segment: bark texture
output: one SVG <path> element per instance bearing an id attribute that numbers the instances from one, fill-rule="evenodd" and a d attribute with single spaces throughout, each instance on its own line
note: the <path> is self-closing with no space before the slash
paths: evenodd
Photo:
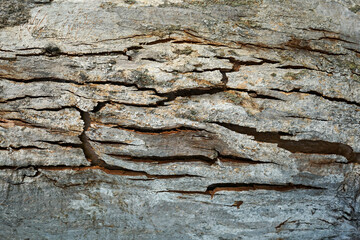
<path id="1" fill-rule="evenodd" d="M 0 239 L 302 239 L 359 239 L 360 233 L 360 43 L 360 2 L 356 0 L 274 0 L 107 0 L 0 0 Z"/>

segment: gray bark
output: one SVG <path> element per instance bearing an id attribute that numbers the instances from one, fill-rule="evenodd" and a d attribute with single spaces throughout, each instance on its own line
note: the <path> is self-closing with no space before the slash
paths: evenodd
<path id="1" fill-rule="evenodd" d="M 360 2 L 356 0 L 319 1 L 305 0 L 233 0 L 186 1 L 170 0 L 44 0 L 0 1 L 0 239 L 359 239 L 360 133 Z"/>

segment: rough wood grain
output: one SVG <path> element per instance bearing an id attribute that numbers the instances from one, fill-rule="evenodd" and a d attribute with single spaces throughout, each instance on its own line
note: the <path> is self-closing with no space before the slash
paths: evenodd
<path id="1" fill-rule="evenodd" d="M 358 239 L 360 235 L 360 177 L 360 2 L 356 0 L 283 1 L 255 0 L 110 0 L 106 1 L 88 0 L 8 0 L 0 3 L 0 239 Z"/>

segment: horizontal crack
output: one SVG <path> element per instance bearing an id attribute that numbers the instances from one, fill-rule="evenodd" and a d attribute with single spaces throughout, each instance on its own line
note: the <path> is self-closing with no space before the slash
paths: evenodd
<path id="1" fill-rule="evenodd" d="M 80 148 L 81 148 L 81 144 L 69 143 L 64 142 L 60 141 L 51 141 L 43 140 L 39 140 L 36 142 L 41 142 L 51 144 L 60 146 L 65 147 Z"/>
<path id="2" fill-rule="evenodd" d="M 200 155 L 182 156 L 167 156 L 163 157 L 153 156 L 146 156 L 142 157 L 126 155 L 111 154 L 107 154 L 112 157 L 121 159 L 122 160 L 135 162 L 150 163 L 164 164 L 168 163 L 187 162 L 203 162 L 208 164 L 211 165 L 215 163 L 215 159 L 209 158 L 205 156 Z"/>
<path id="3" fill-rule="evenodd" d="M 125 130 L 130 131 L 136 132 L 142 134 L 149 134 L 153 135 L 164 134 L 172 134 L 182 132 L 199 132 L 203 131 L 208 132 L 207 130 L 201 129 L 183 126 L 181 126 L 173 128 L 163 128 L 159 129 L 151 128 L 146 128 L 132 125 L 130 126 L 115 126 L 116 128 Z"/>
<path id="4" fill-rule="evenodd" d="M 159 101 L 164 103 L 170 101 L 171 101 L 178 97 L 188 97 L 200 95 L 209 94 L 214 94 L 225 91 L 224 90 L 224 87 L 216 87 L 210 88 L 212 87 L 209 87 L 205 88 L 200 88 L 182 89 L 171 92 L 160 94 L 158 95 L 167 97 L 167 99 L 162 101 Z"/>
<path id="5" fill-rule="evenodd" d="M 309 47 L 309 42 L 308 40 L 300 39 L 293 37 L 292 38 L 292 39 L 285 43 L 285 46 L 295 49 L 304 50 L 312 52 L 315 52 L 323 54 L 336 56 L 347 55 L 343 53 L 338 53 L 330 52 L 323 50 L 319 49 L 315 49 L 310 46 Z"/>
<path id="6" fill-rule="evenodd" d="M 32 150 L 37 149 L 38 151 L 38 149 L 42 150 L 46 148 L 42 148 L 37 146 L 20 146 L 16 147 L 12 146 L 7 146 L 9 147 L 0 147 L 0 151 L 10 151 L 10 152 L 14 150 L 17 151 L 26 149 L 24 150 Z"/>
<path id="7" fill-rule="evenodd" d="M 317 69 L 315 69 L 303 66 L 297 65 L 282 65 L 284 66 L 279 66 L 275 68 L 282 69 L 290 69 L 299 70 L 297 69 L 311 70 L 320 71 Z"/>
<path id="8" fill-rule="evenodd" d="M 325 154 L 334 154 L 343 156 L 347 159 L 349 163 L 355 162 L 360 164 L 360 153 L 354 152 L 352 148 L 345 144 L 340 143 L 330 142 L 319 140 L 287 140 L 281 139 L 281 136 L 293 136 L 287 133 L 281 132 L 259 132 L 254 128 L 241 126 L 228 123 L 216 122 L 212 122 L 229 129 L 239 133 L 248 135 L 253 136 L 255 140 L 261 142 L 274 143 L 278 145 L 278 147 L 285 149 L 293 153 L 302 153 Z"/>
<path id="9" fill-rule="evenodd" d="M 303 189 L 326 190 L 323 188 L 317 187 L 298 184 L 293 184 L 291 183 L 282 185 L 268 184 L 246 183 L 219 183 L 215 184 L 212 184 L 208 186 L 206 192 L 208 192 L 213 197 L 216 192 L 223 191 L 243 191 L 260 190 L 264 190 L 281 191 L 281 192 L 285 191 L 289 191 L 301 189 Z"/>
<path id="10" fill-rule="evenodd" d="M 262 58 L 256 58 L 262 61 L 244 61 L 238 60 L 233 57 L 228 57 L 216 56 L 216 58 L 221 59 L 225 59 L 229 60 L 229 62 L 233 64 L 233 65 L 232 69 L 221 69 L 222 71 L 227 72 L 235 72 L 239 71 L 240 67 L 243 66 L 253 66 L 262 65 L 266 63 L 271 64 L 276 64 L 280 63 L 279 61 Z"/>
<path id="11" fill-rule="evenodd" d="M 259 93 L 253 90 L 244 89 L 234 88 L 227 88 L 227 90 L 230 90 L 239 92 L 243 92 L 248 93 L 249 96 L 253 98 L 258 98 L 263 99 L 274 100 L 283 101 L 285 100 L 272 96 L 263 94 L 259 94 Z"/>
<path id="12" fill-rule="evenodd" d="M 203 155 L 188 155 L 166 156 L 143 156 L 143 157 L 127 155 L 115 154 L 106 154 L 112 157 L 120 159 L 126 161 L 162 164 L 172 163 L 185 162 L 202 162 L 211 165 L 219 162 L 217 161 L 224 162 L 236 163 L 247 164 L 277 164 L 273 162 L 257 161 L 247 158 L 231 155 L 223 155 L 216 151 L 217 155 L 214 159 Z"/>
<path id="13" fill-rule="evenodd" d="M 46 56 L 50 57 L 65 56 L 75 57 L 90 56 L 109 56 L 120 55 L 127 56 L 125 51 L 120 51 L 122 50 L 117 51 L 115 50 L 111 51 L 95 52 L 85 52 L 81 53 L 69 52 L 63 52 L 58 48 L 44 48 L 42 52 L 36 53 L 27 53 L 29 54 L 21 53 L 17 53 L 16 56 L 26 57 L 37 56 Z"/>
<path id="14" fill-rule="evenodd" d="M 170 178 L 193 177 L 200 177 L 195 175 L 155 175 L 149 174 L 143 171 L 136 171 L 120 167 L 107 164 L 107 163 L 98 156 L 90 143 L 86 132 L 89 128 L 91 124 L 91 120 L 89 112 L 85 112 L 80 110 L 77 111 L 80 111 L 81 117 L 84 123 L 83 131 L 79 137 L 82 143 L 82 148 L 85 156 L 91 164 L 93 168 L 99 169 L 106 173 L 114 175 L 122 175 L 141 176 L 145 176 L 149 178 L 164 179 Z"/>
<path id="15" fill-rule="evenodd" d="M 51 128 L 43 126 L 39 124 L 28 121 L 26 121 L 22 119 L 10 118 L 6 118 L 8 119 L 1 119 L 0 122 L 0 126 L 2 121 L 3 123 L 8 124 L 13 124 L 19 126 L 23 126 L 31 128 L 35 128 L 44 129 L 48 131 L 55 132 L 66 132 L 66 130 L 59 128 L 54 128 L 56 127 Z"/>
<path id="16" fill-rule="evenodd" d="M 93 140 L 93 139 L 90 141 L 95 142 L 102 144 L 116 146 L 136 146 L 136 145 L 124 142 L 119 141 L 103 140 Z"/>
<path id="17" fill-rule="evenodd" d="M 164 43 L 170 42 L 171 41 L 176 39 L 173 38 L 164 38 L 166 39 L 161 39 L 150 42 L 145 42 L 139 44 L 141 45 L 152 45 Z"/>
<path id="18" fill-rule="evenodd" d="M 43 98 L 54 97 L 50 95 L 37 96 L 25 95 L 25 96 L 7 99 L 3 98 L 0 101 L 0 103 L 7 103 L 20 100 L 27 99 L 32 99 Z"/>
<path id="19" fill-rule="evenodd" d="M 277 166 L 277 163 L 265 161 L 256 161 L 252 159 L 240 157 L 232 155 L 226 155 L 218 154 L 217 158 L 223 162 L 239 163 L 256 164 L 276 164 Z"/>
<path id="20" fill-rule="evenodd" d="M 27 79 L 11 78 L 2 76 L 0 76 L 0 78 L 4 78 L 3 79 L 15 82 L 25 83 L 42 82 L 48 82 L 65 83 L 69 83 L 79 85 L 83 85 L 85 84 L 72 80 L 63 79 L 59 78 L 51 77 L 35 78 Z"/>
<path id="21" fill-rule="evenodd" d="M 275 88 L 271 88 L 270 90 L 287 93 L 298 93 L 309 94 L 313 95 L 326 99 L 330 101 L 342 102 L 348 104 L 359 106 L 360 106 L 360 103 L 354 101 L 350 101 L 343 98 L 329 97 L 320 93 L 316 91 L 303 91 L 299 88 L 295 88 L 291 90 L 287 91 Z"/>
<path id="22" fill-rule="evenodd" d="M 237 192 L 246 191 L 265 190 L 270 191 L 278 191 L 282 192 L 298 190 L 327 190 L 323 188 L 298 184 L 294 184 L 290 183 L 281 185 L 269 184 L 246 183 L 218 183 L 216 184 L 212 184 L 207 187 L 206 191 L 202 192 L 203 191 L 191 191 L 177 190 L 157 191 L 160 192 L 166 192 L 184 194 L 197 194 L 210 195 L 212 199 L 216 192 L 225 191 L 233 191 Z M 242 204 L 241 202 L 239 206 Z"/>
<path id="23" fill-rule="evenodd" d="M 75 166 L 57 165 L 51 166 L 33 165 L 29 165 L 27 166 L 18 167 L 14 166 L 0 166 L 0 170 L 14 170 L 14 171 L 27 168 L 32 168 L 36 170 L 53 171 L 62 171 L 69 170 L 76 171 L 99 170 L 111 175 L 130 176 L 144 176 L 150 179 L 169 179 L 173 178 L 194 177 L 202 177 L 200 176 L 187 174 L 175 175 L 156 175 L 148 174 L 144 172 L 140 171 L 135 171 L 117 167 L 114 167 L 114 169 L 110 169 L 106 167 L 100 166 Z"/>

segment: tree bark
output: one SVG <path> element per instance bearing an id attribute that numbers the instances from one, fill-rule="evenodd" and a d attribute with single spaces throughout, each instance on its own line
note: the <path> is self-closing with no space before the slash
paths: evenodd
<path id="1" fill-rule="evenodd" d="M 356 0 L 319 1 L 303 0 L 208 0 L 110 0 L 106 1 L 88 0 L 7 0 L 0 3 L 0 239 L 359 239 L 360 135 L 360 2 Z"/>

